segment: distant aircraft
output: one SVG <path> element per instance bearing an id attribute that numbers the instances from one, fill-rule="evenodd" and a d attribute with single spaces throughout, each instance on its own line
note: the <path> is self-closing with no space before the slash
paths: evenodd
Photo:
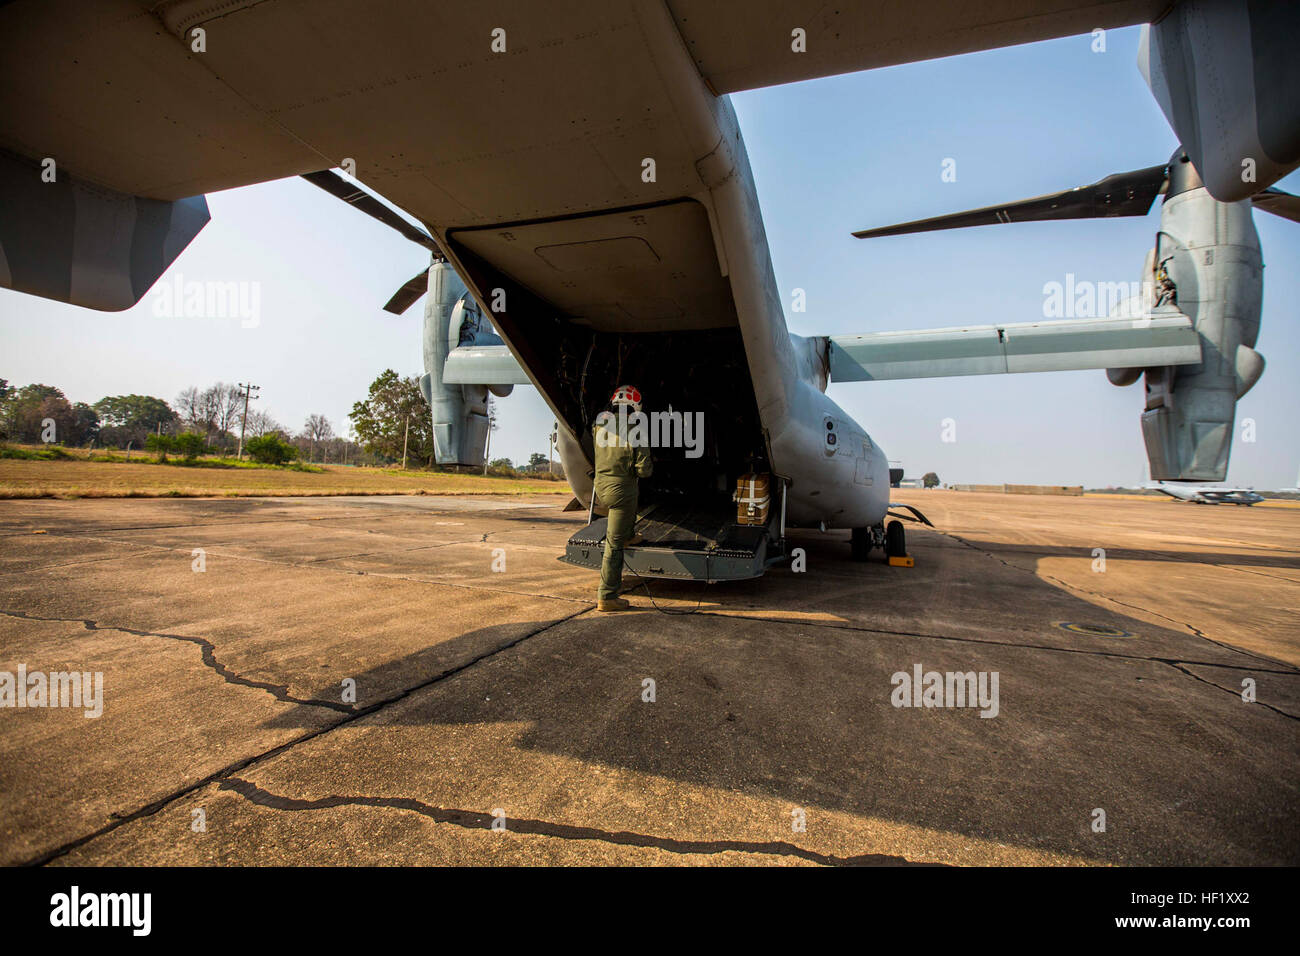
<path id="1" fill-rule="evenodd" d="M 662 447 L 641 497 L 651 514 L 627 563 L 638 575 L 713 581 L 754 577 L 786 554 L 786 527 L 851 529 L 851 556 L 904 556 L 903 523 L 890 520 L 890 471 L 883 449 L 825 392 L 829 382 L 1097 368 L 1174 382 L 1147 446 L 1153 475 L 1212 481 L 1237 398 L 1263 367 L 1249 347 L 1258 321 L 1258 276 L 1223 319 L 1229 350 L 1191 308 L 1202 282 L 1260 267 L 1246 200 L 1284 211 L 1294 199 L 1267 188 L 1300 164 L 1300 101 L 1290 73 L 1300 5 L 1194 0 L 946 0 L 828 5 L 817 0 L 571 0 L 561 5 L 493 2 L 372 3 L 317 0 L 310 4 L 251 0 L 95 3 L 71 28 L 66 4 L 14 0 L 0 5 L 0 135 L 0 285 L 39 296 L 111 312 L 136 304 L 210 218 L 203 193 L 302 174 L 430 250 L 431 260 L 387 305 L 399 313 L 425 294 L 423 391 L 431 406 L 438 462 L 481 466 L 487 429 L 486 396 L 533 384 L 559 422 L 558 450 L 576 497 L 595 519 L 568 542 L 567 560 L 598 567 L 604 525 L 592 496 L 593 422 L 620 383 L 636 384 L 652 410 L 705 415 L 702 453 Z M 731 92 L 1137 24 L 1152 23 L 1143 43 L 1149 83 L 1189 158 L 1082 189 L 1077 198 L 1104 211 L 1148 206 L 1165 177 L 1192 230 L 1172 222 L 1156 246 L 1178 296 L 1152 315 L 808 337 L 790 333 Z M 737 520 L 738 478 L 770 474 L 771 501 L 759 525 Z M 374 207 L 359 181 L 425 225 L 418 230 Z M 1200 247 L 1209 197 L 1231 212 Z M 1203 417 L 1190 397 L 1201 373 L 1217 396 Z"/>
<path id="2" fill-rule="evenodd" d="M 1169 486 L 1164 484 L 1156 486 L 1156 490 L 1184 502 L 1213 505 L 1230 504 L 1249 506 L 1266 500 L 1263 496 L 1250 489 L 1207 486 Z"/>

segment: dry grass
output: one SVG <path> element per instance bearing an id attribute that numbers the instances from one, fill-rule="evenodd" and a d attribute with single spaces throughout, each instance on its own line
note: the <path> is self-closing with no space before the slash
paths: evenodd
<path id="1" fill-rule="evenodd" d="M 409 494 L 495 494 L 499 495 L 570 494 L 565 482 L 540 479 L 520 479 L 332 465 L 318 466 L 319 473 L 271 468 L 206 468 L 156 464 L 141 457 L 128 463 L 79 460 L 36 461 L 0 459 L 0 498 L 291 496 Z"/>

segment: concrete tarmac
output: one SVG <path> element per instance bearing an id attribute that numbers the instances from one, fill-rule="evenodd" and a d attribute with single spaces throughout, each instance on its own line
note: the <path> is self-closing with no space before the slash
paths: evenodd
<path id="1" fill-rule="evenodd" d="M 1197 506 L 1152 499 L 1054 498 L 904 490 L 938 527 L 907 526 L 914 569 L 849 561 L 847 532 L 792 532 L 807 569 L 776 568 L 759 581 L 717 586 L 649 581 L 648 590 L 631 591 L 632 613 L 594 612 L 595 575 L 556 560 L 586 514 L 560 512 L 566 497 L 59 500 L 0 501 L 0 673 L 102 672 L 102 716 L 69 707 L 0 707 L 0 862 L 64 864 L 1042 864 L 1300 864 L 1300 508 Z M 897 706 L 899 677 L 921 672 L 983 675 L 990 706 Z"/>

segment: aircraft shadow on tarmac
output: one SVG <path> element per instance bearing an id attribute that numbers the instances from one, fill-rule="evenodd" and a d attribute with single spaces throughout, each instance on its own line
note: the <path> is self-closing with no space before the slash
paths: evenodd
<path id="1" fill-rule="evenodd" d="M 1300 570 L 1300 551 L 1280 551 L 1269 553 L 1245 551 L 1238 552 L 1208 551 L 1183 551 L 1171 549 L 1138 549 L 1123 547 L 1111 547 L 1106 549 L 1107 560 L 1127 560 L 1200 564 L 1219 566 L 1238 566 Z M 1016 555 L 1075 558 L 1090 561 L 1093 557 L 1091 548 L 1029 544 L 1016 544 L 983 541 L 963 535 L 960 539 L 980 549 L 998 553 L 1002 556 Z"/>
<path id="2" fill-rule="evenodd" d="M 390 792 L 394 759 L 413 796 L 426 795 L 449 762 L 532 768 L 539 802 L 585 786 L 573 767 L 621 773 L 627 787 L 678 788 L 700 813 L 723 812 L 737 793 L 808 811 L 809 826 L 911 827 L 1091 861 L 1140 864 L 1300 864 L 1300 837 L 1294 825 L 1300 766 L 1295 702 L 1300 699 L 1300 673 L 1292 667 L 1105 611 L 1019 570 L 1002 569 L 1017 588 L 1006 605 L 977 624 L 985 635 L 956 633 L 941 622 L 960 618 L 970 589 L 950 588 L 937 597 L 953 606 L 912 615 L 911 630 L 844 623 L 821 626 L 744 616 L 583 613 L 569 619 L 479 628 L 357 676 L 358 686 L 395 699 L 352 721 L 343 745 L 325 735 L 310 747 L 339 748 L 335 779 L 314 782 L 338 795 L 365 795 L 368 781 Z M 1000 712 L 989 720 L 972 708 L 909 708 L 892 706 L 893 675 L 917 665 L 940 672 L 986 671 L 1000 674 Z M 723 611 L 760 600 L 772 608 L 801 584 L 789 571 L 776 571 L 763 584 L 709 591 L 707 603 Z M 1062 619 L 1124 625 L 1137 636 L 1123 643 L 1063 634 L 1051 624 Z M 845 562 L 840 570 L 857 581 L 861 600 L 881 600 L 866 581 L 885 578 L 895 569 Z M 1291 711 L 1241 702 L 1239 686 L 1245 676 L 1257 680 L 1261 695 L 1286 696 Z M 656 597 L 690 607 L 702 592 L 698 584 L 655 582 Z M 655 799 L 648 799 L 641 829 L 656 830 Z M 950 539 L 928 536 L 919 547 L 962 547 Z M 1107 811 L 1107 832 L 1092 832 L 1095 808 Z M 1013 618 L 1036 615 L 1029 641 Z M 645 678 L 656 681 L 656 701 L 642 700 Z M 1074 549 L 1024 548 L 1025 553 L 1077 554 Z M 271 725 L 295 726 L 300 706 Z M 880 609 L 885 622 L 897 619 L 897 609 Z M 545 806 L 523 810 L 525 816 L 545 815 Z"/>

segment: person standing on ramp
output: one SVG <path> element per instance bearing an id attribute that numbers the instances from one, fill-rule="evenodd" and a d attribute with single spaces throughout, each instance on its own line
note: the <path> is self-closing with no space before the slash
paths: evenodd
<path id="1" fill-rule="evenodd" d="M 629 541 L 636 522 L 638 495 L 638 479 L 651 476 L 653 466 L 648 449 L 640 441 L 634 445 L 628 438 L 628 417 L 641 411 L 641 395 L 634 386 L 620 385 L 613 394 L 609 411 L 599 416 L 593 430 L 595 463 L 594 492 L 608 509 L 607 526 L 598 597 L 598 610 L 603 612 L 625 610 L 631 603 L 619 597 L 625 546 Z"/>

